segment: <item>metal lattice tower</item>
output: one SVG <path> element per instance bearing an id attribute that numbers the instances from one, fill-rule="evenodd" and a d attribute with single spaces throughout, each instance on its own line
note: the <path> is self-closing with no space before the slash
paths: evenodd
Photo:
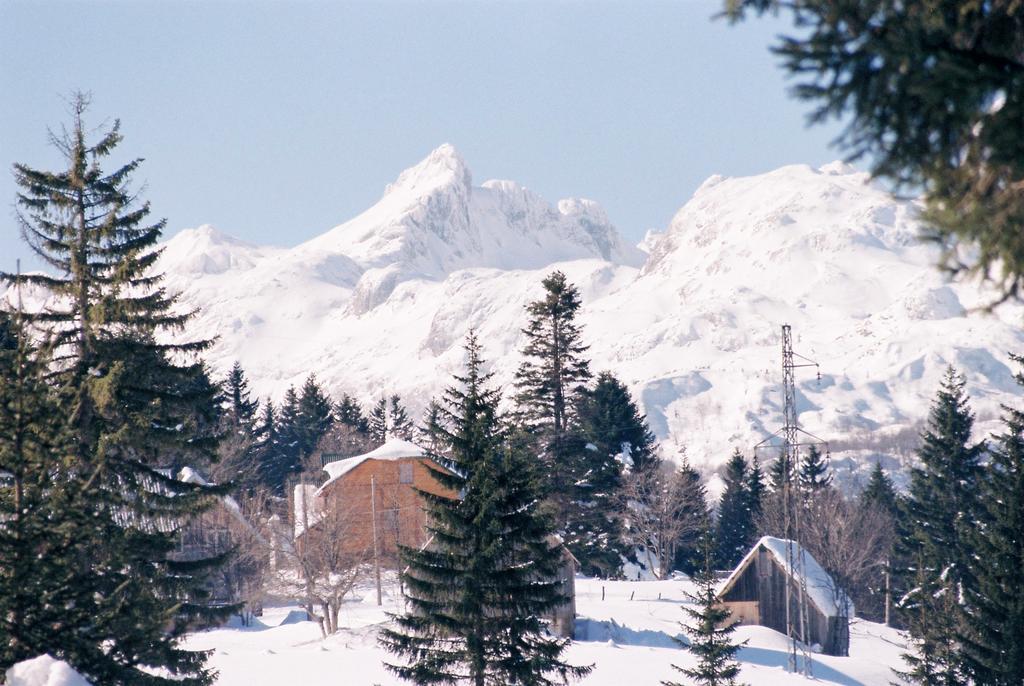
<path id="1" fill-rule="evenodd" d="M 777 450 L 785 468 L 782 488 L 783 514 L 787 552 L 787 566 L 797 575 L 797 617 L 793 618 L 791 584 L 785 583 L 786 633 L 791 639 L 789 658 L 789 670 L 795 673 L 799 668 L 805 676 L 811 677 L 812 664 L 807 637 L 808 617 L 805 557 L 802 544 L 801 515 L 801 504 L 798 498 L 798 488 L 794 481 L 799 458 L 799 447 L 811 445 L 824 445 L 828 455 L 828 443 L 799 427 L 796 405 L 795 370 L 801 367 L 818 367 L 817 363 L 793 351 L 791 325 L 782 324 L 783 427 L 754 447 L 754 450 L 771 447 Z M 781 439 L 781 444 L 773 443 L 773 439 Z"/>

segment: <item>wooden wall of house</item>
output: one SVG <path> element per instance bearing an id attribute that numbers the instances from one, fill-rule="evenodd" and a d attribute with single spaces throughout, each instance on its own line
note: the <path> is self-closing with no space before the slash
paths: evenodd
<path id="1" fill-rule="evenodd" d="M 414 457 L 400 460 L 367 460 L 324 489 L 320 496 L 330 510 L 343 513 L 349 523 L 344 533 L 345 547 L 352 551 L 373 551 L 373 526 L 371 493 L 375 494 L 375 501 L 378 542 L 381 558 L 385 566 L 398 567 L 398 546 L 419 547 L 426 541 L 426 512 L 418 490 L 454 498 L 454 493 L 441 487 L 432 475 L 432 471 L 422 458 Z"/>
<path id="2" fill-rule="evenodd" d="M 799 636 L 799 586 L 795 579 L 786 573 L 775 557 L 763 548 L 751 560 L 729 591 L 722 596 L 721 601 L 732 609 L 737 619 L 743 620 L 742 613 L 751 614 L 749 602 L 757 601 L 758 624 L 786 633 L 786 584 L 790 584 L 790 604 L 791 620 L 795 631 Z M 848 653 L 848 623 L 843 619 L 827 616 L 809 601 L 807 607 L 808 620 L 807 637 L 810 644 L 820 644 L 824 653 L 832 655 L 844 655 Z"/>

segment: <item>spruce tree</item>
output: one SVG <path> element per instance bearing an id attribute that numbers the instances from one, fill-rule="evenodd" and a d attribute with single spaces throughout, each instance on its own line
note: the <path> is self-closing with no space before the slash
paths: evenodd
<path id="1" fill-rule="evenodd" d="M 687 593 L 687 597 L 695 607 L 684 606 L 683 610 L 690 621 L 682 625 L 690 637 L 689 644 L 679 642 L 698 659 L 694 668 L 683 668 L 673 665 L 673 669 L 683 674 L 694 684 L 705 686 L 735 686 L 740 667 L 735 657 L 741 646 L 733 642 L 731 636 L 735 628 L 735 622 L 730 622 L 730 611 L 718 603 L 712 558 L 715 546 L 711 539 L 711 534 L 708 530 L 703 537 L 702 548 L 704 561 L 699 574 L 695 579 L 698 589 L 696 594 Z M 663 686 L 683 686 L 676 682 L 662 681 Z"/>
<path id="2" fill-rule="evenodd" d="M 598 454 L 615 456 L 629 468 L 640 470 L 645 468 L 656 460 L 655 449 L 655 438 L 648 425 L 625 385 L 609 372 L 601 372 L 596 378 L 593 388 L 582 387 L 578 392 L 575 407 L 580 429 L 588 442 L 596 446 Z"/>
<path id="3" fill-rule="evenodd" d="M 349 394 L 345 392 L 337 404 L 334 411 L 335 419 L 340 423 L 350 427 L 361 433 L 367 433 L 369 429 L 367 419 L 360 404 Z"/>
<path id="4" fill-rule="evenodd" d="M 76 608 L 75 597 L 78 584 L 77 561 L 60 551 L 66 542 L 73 547 L 80 530 L 76 516 L 64 506 L 64 487 L 70 442 L 62 425 L 51 388 L 46 384 L 47 366 L 43 351 L 34 347 L 21 319 L 0 310 L 0 561 L 0 637 L 0 675 L 13 664 L 40 654 L 67 655 L 60 632 L 63 626 L 76 626 L 88 620 Z"/>
<path id="5" fill-rule="evenodd" d="M 101 167 L 121 141 L 118 122 L 89 144 L 83 119 L 89 98 L 77 94 L 72 102 L 72 128 L 51 139 L 68 164 L 61 172 L 47 172 L 16 163 L 18 218 L 26 241 L 55 274 L 1 275 L 5 280 L 37 286 L 50 295 L 46 309 L 25 315 L 29 323 L 51 332 L 55 348 L 49 378 L 59 391 L 55 404 L 69 434 L 70 448 L 60 490 L 67 511 L 87 515 L 89 524 L 76 531 L 77 542 L 61 550 L 77 567 L 74 607 L 65 626 L 47 644 L 93 682 L 108 684 L 209 684 L 214 675 L 204 667 L 206 654 L 180 648 L 179 639 L 197 620 L 208 621 L 231 613 L 232 607 L 218 608 L 206 604 L 205 577 L 220 559 L 174 560 L 178 528 L 203 512 L 223 489 L 186 483 L 175 477 L 177 467 L 213 461 L 219 439 L 216 388 L 195 356 L 210 346 L 210 341 L 182 341 L 180 333 L 192 315 L 181 311 L 153 271 L 164 221 L 149 223 L 150 208 L 129 185 L 140 160 L 133 160 L 109 173 Z"/>
<path id="6" fill-rule="evenodd" d="M 970 576 L 972 550 L 964 538 L 965 532 L 977 526 L 980 461 L 986 445 L 972 442 L 973 416 L 969 408 L 964 378 L 949 367 L 931 408 L 918 455 L 920 466 L 912 469 L 907 505 L 907 537 L 900 558 L 909 565 L 900 571 L 908 587 L 914 590 L 905 596 L 902 603 L 911 636 L 922 645 L 921 656 L 936 656 L 935 667 L 938 683 L 962 683 L 966 677 L 958 658 L 958 633 L 965 619 L 958 599 L 972 583 Z M 912 674 L 920 671 L 915 655 L 906 655 Z"/>
<path id="7" fill-rule="evenodd" d="M 829 472 L 828 461 L 815 444 L 811 446 L 800 461 L 797 472 L 797 482 L 801 491 L 807 494 L 814 493 L 831 485 L 832 476 Z"/>
<path id="8" fill-rule="evenodd" d="M 872 470 L 867 484 L 858 497 L 857 506 L 868 516 L 874 515 L 878 524 L 891 526 L 892 540 L 886 547 L 882 566 L 875 570 L 865 582 L 867 596 L 855 598 L 858 614 L 873 621 L 887 621 L 888 625 L 901 624 L 893 619 L 894 599 L 903 595 L 906 589 L 899 582 L 899 577 L 893 574 L 892 569 L 909 568 L 909 564 L 896 558 L 898 547 L 896 543 L 902 529 L 902 504 L 891 479 L 882 467 L 880 462 L 876 462 Z"/>
<path id="9" fill-rule="evenodd" d="M 774 49 L 789 73 L 801 79 L 792 92 L 816 105 L 810 120 L 817 123 L 838 119 L 848 123 L 838 141 L 854 159 L 870 160 L 873 174 L 923 194 L 926 236 L 942 247 L 942 268 L 990 280 L 1006 297 L 1019 296 L 1024 282 L 1024 242 L 1015 239 L 1024 223 L 1024 136 L 1020 136 L 1024 105 L 1024 17 L 1016 0 L 961 2 L 954 0 L 920 0 L 910 3 L 870 0 L 840 2 L 833 0 L 725 0 L 726 9 L 734 19 L 741 18 L 747 9 L 774 14 L 780 9 L 792 9 L 797 32 L 780 38 Z"/>
<path id="10" fill-rule="evenodd" d="M 724 477 L 725 487 L 720 504 L 716 537 L 716 548 L 715 563 L 722 568 L 733 568 L 747 551 L 754 535 L 754 524 L 750 488 L 748 462 L 736 448 L 726 465 Z"/>
<path id="11" fill-rule="evenodd" d="M 433 470 L 439 485 L 461 495 L 461 499 L 420 492 L 426 503 L 432 544 L 420 549 L 403 548 L 403 584 L 409 612 L 395 618 L 395 628 L 381 631 L 381 644 L 406 662 L 386 665 L 399 677 L 417 684 L 473 684 L 477 686 L 547 685 L 586 675 L 591 668 L 571 666 L 559 658 L 569 641 L 548 636 L 541 617 L 565 602 L 557 575 L 561 555 L 549 521 L 540 510 L 534 462 L 515 452 L 503 433 L 497 411 L 498 395 L 488 384 L 475 335 L 467 338 L 467 371 L 444 395 L 445 444 L 450 470 Z"/>
<path id="12" fill-rule="evenodd" d="M 757 524 L 764 508 L 764 502 L 766 494 L 766 488 L 765 475 L 755 454 L 748 474 L 747 487 L 747 492 L 752 525 L 751 534 L 752 539 L 757 532 Z M 753 539 L 748 542 L 753 543 Z"/>
<path id="13" fill-rule="evenodd" d="M 676 541 L 675 546 L 674 564 L 675 568 L 693 577 L 704 565 L 702 545 L 704 534 L 711 526 L 711 514 L 708 509 L 706 489 L 703 484 L 699 473 L 684 456 L 683 462 L 677 469 L 676 476 L 672 481 L 677 490 L 676 500 L 679 504 L 685 524 L 680 527 L 681 532 Z"/>
<path id="14" fill-rule="evenodd" d="M 382 396 L 372 409 L 368 418 L 368 434 L 373 441 L 380 445 L 387 440 L 389 428 L 387 408 L 388 409 L 387 399 Z"/>
<path id="15" fill-rule="evenodd" d="M 330 399 L 318 383 L 314 374 L 310 374 L 304 383 L 299 395 L 296 431 L 296 437 L 298 441 L 298 456 L 300 463 L 310 456 L 315 450 L 319 441 L 328 430 L 334 421 L 332 404 Z"/>
<path id="16" fill-rule="evenodd" d="M 570 550 L 583 562 L 590 552 L 593 541 L 603 532 L 592 528 L 594 494 L 604 492 L 601 484 L 591 482 L 607 477 L 607 470 L 591 470 L 592 451 L 587 450 L 588 443 L 576 421 L 573 402 L 578 390 L 590 380 L 589 364 L 584 355 L 588 347 L 582 343 L 582 332 L 576 320 L 581 304 L 579 293 L 562 272 L 555 271 L 543 279 L 544 297 L 527 305 L 528 323 L 522 332 L 526 342 L 522 349 L 523 360 L 515 376 L 518 421 L 534 436 L 533 449 L 540 457 L 547 480 L 547 489 L 556 519 L 556 524 Z"/>
<path id="17" fill-rule="evenodd" d="M 1004 406 L 1003 431 L 993 441 L 990 463 L 980 484 L 979 502 L 981 506 L 980 525 L 967 531 L 966 542 L 973 553 L 970 558 L 972 583 L 965 590 L 967 624 L 961 631 L 961 641 L 965 648 L 966 670 L 975 683 L 996 686 L 1019 686 L 1024 683 L 1024 549 L 1024 411 Z M 1024 373 L 1016 374 L 1017 383 L 1024 386 Z M 1020 356 L 1012 356 L 1017 363 L 1024 362 Z"/>
<path id="18" fill-rule="evenodd" d="M 790 458 L 785 452 L 781 452 L 777 459 L 773 461 L 769 469 L 768 484 L 773 494 L 782 495 L 785 484 L 788 480 L 791 485 L 796 483 L 797 476 L 795 466 Z"/>
<path id="19" fill-rule="evenodd" d="M 236 361 L 222 385 L 221 397 L 223 441 L 220 447 L 218 464 L 212 472 L 215 481 L 220 482 L 230 480 L 236 487 L 247 491 L 253 488 L 259 480 L 260 466 L 258 458 L 254 453 L 254 425 L 259 406 L 258 401 L 251 398 L 248 380 L 240 363 Z"/>
<path id="20" fill-rule="evenodd" d="M 437 453 L 441 450 L 442 440 L 441 430 L 443 426 L 443 419 L 442 404 L 432 397 L 425 410 L 421 424 L 416 428 L 417 440 L 421 445 L 432 453 Z"/>
<path id="21" fill-rule="evenodd" d="M 891 479 L 882 467 L 880 462 L 876 462 L 872 470 L 867 484 L 860 495 L 860 506 L 875 506 L 888 513 L 895 518 L 898 514 L 899 510 L 898 495 Z"/>
<path id="22" fill-rule="evenodd" d="M 278 433 L 278 423 L 275 407 L 269 398 L 264 402 L 262 412 L 254 425 L 252 443 L 252 455 L 258 471 L 258 482 L 268 489 L 271 493 L 281 495 L 279 474 L 277 470 L 278 464 L 277 460 L 280 448 L 280 441 Z"/>
<path id="23" fill-rule="evenodd" d="M 299 396 L 293 387 L 289 387 L 285 394 L 284 400 L 277 416 L 276 431 L 277 440 L 272 453 L 265 457 L 269 458 L 263 463 L 263 472 L 267 485 L 275 495 L 282 496 L 286 494 L 289 479 L 302 470 L 303 428 Z"/>
<path id="24" fill-rule="evenodd" d="M 389 415 L 388 419 L 390 435 L 403 440 L 410 441 L 413 439 L 414 426 L 399 396 L 395 394 L 390 397 L 389 408 Z"/>
<path id="25" fill-rule="evenodd" d="M 243 431 L 251 429 L 253 423 L 257 413 L 259 404 L 257 400 L 252 399 L 249 387 L 249 382 L 240 363 L 236 361 L 233 365 L 224 383 L 223 400 L 225 411 L 233 427 Z"/>

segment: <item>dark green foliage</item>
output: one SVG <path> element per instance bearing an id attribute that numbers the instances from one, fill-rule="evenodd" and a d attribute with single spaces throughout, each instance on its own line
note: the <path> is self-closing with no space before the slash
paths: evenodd
<path id="1" fill-rule="evenodd" d="M 280 438 L 278 434 L 278 421 L 275 406 L 268 398 L 264 403 L 262 412 L 255 423 L 252 434 L 252 455 L 258 471 L 258 482 L 271 492 L 278 495 L 282 494 L 283 482 L 278 469 L 278 456 L 280 448 Z"/>
<path id="2" fill-rule="evenodd" d="M 411 441 L 413 437 L 414 426 L 407 412 L 398 395 L 391 395 L 389 406 L 388 426 L 389 435 L 402 440 Z"/>
<path id="3" fill-rule="evenodd" d="M 674 669 L 690 679 L 691 683 L 706 686 L 735 686 L 739 671 L 739 665 L 734 657 L 742 645 L 733 642 L 731 637 L 736 624 L 729 622 L 730 611 L 718 604 L 712 559 L 714 547 L 709 530 L 703 536 L 702 548 L 704 563 L 695 579 L 698 590 L 696 594 L 687 594 L 688 598 L 696 607 L 684 606 L 683 610 L 689 621 L 682 625 L 691 638 L 689 644 L 680 643 L 698 659 L 694 668 L 681 668 L 673 665 Z M 683 686 L 676 682 L 662 681 L 663 686 Z"/>
<path id="4" fill-rule="evenodd" d="M 300 462 L 310 456 L 315 450 L 319 441 L 331 426 L 334 420 L 332 402 L 317 381 L 314 374 L 310 374 L 303 386 L 299 395 L 296 436 L 298 440 L 298 450 Z"/>
<path id="5" fill-rule="evenodd" d="M 1018 296 L 1024 277 L 1024 241 L 1019 228 L 1024 224 L 1024 136 L 1020 135 L 1024 112 L 1024 16 L 1017 1 L 918 0 L 910 4 L 882 0 L 808 0 L 797 3 L 780 0 L 727 0 L 725 5 L 735 19 L 748 8 L 761 12 L 781 7 L 794 8 L 798 33 L 781 39 L 773 50 L 782 57 L 786 70 L 801 78 L 794 90 L 797 97 L 814 102 L 813 123 L 842 117 L 850 122 L 838 142 L 855 158 L 870 158 L 873 172 L 912 189 L 915 195 L 923 188 L 931 237 L 945 249 L 944 267 L 957 272 L 968 272 L 993 281 L 1008 296 Z"/>
<path id="6" fill-rule="evenodd" d="M 533 438 L 532 452 L 540 456 L 547 483 L 546 488 L 559 531 L 564 534 L 566 544 L 586 569 L 593 571 L 617 568 L 613 523 L 600 503 L 611 496 L 609 483 L 615 481 L 618 468 L 607 452 L 587 450 L 588 440 L 575 415 L 576 399 L 590 378 L 589 363 L 583 355 L 587 351 L 576 319 L 581 303 L 578 290 L 567 281 L 564 273 L 555 271 L 543 279 L 544 296 L 526 306 L 529 319 L 523 332 L 526 342 L 522 350 L 523 359 L 515 378 L 518 421 Z"/>
<path id="7" fill-rule="evenodd" d="M 772 493 L 782 495 L 784 488 L 784 484 L 788 481 L 792 486 L 796 481 L 796 471 L 795 466 L 786 453 L 782 452 L 777 459 L 773 461 L 769 469 L 769 487 Z"/>
<path id="8" fill-rule="evenodd" d="M 800 461 L 797 474 L 797 482 L 801 490 L 805 493 L 811 493 L 830 486 L 832 482 L 832 476 L 829 472 L 829 466 L 826 458 L 821 452 L 816 445 L 811 445 Z"/>
<path id="9" fill-rule="evenodd" d="M 900 507 L 897 494 L 892 481 L 881 466 L 880 462 L 876 462 L 869 478 L 868 483 L 860 495 L 860 502 L 862 506 L 871 506 L 879 508 L 895 517 L 898 515 Z"/>
<path id="10" fill-rule="evenodd" d="M 176 529 L 204 511 L 223 489 L 187 484 L 175 478 L 178 467 L 213 461 L 220 436 L 216 388 L 194 355 L 210 346 L 208 341 L 182 342 L 177 335 L 192 315 L 181 312 L 152 269 L 160 252 L 157 245 L 164 222 L 148 223 L 149 208 L 128 185 L 140 161 L 131 161 L 109 174 L 100 166 L 121 141 L 118 122 L 94 144 L 88 144 L 82 118 L 88 103 L 84 96 L 75 96 L 72 129 L 52 140 L 67 162 L 67 170 L 50 173 L 15 164 L 20 224 L 25 239 L 57 275 L 2 275 L 8 281 L 33 284 L 49 293 L 47 309 L 25 316 L 28 323 L 51 332 L 53 351 L 48 378 L 58 391 L 53 401 L 68 437 L 66 455 L 53 456 L 55 486 L 46 497 L 77 520 L 41 572 L 61 578 L 71 597 L 56 599 L 70 609 L 59 631 L 51 632 L 44 645 L 23 647 L 34 654 L 47 651 L 65 660 L 97 684 L 209 684 L 214 675 L 204 667 L 205 653 L 182 650 L 177 641 L 194 623 L 226 616 L 233 608 L 207 605 L 204 579 L 220 558 L 175 561 Z M 161 669 L 171 677 L 149 675 L 143 668 Z"/>
<path id="11" fill-rule="evenodd" d="M 724 569 L 732 569 L 748 550 L 756 534 L 754 519 L 755 513 L 750 487 L 750 475 L 748 463 L 737 448 L 726 465 L 724 477 L 725 487 L 719 509 L 717 529 L 715 538 L 716 546 L 715 564 Z"/>
<path id="12" fill-rule="evenodd" d="M 248 380 L 240 363 L 236 361 L 233 365 L 224 384 L 223 395 L 223 402 L 225 413 L 232 427 L 242 430 L 250 429 L 255 419 L 259 404 L 257 400 L 251 398 Z"/>
<path id="13" fill-rule="evenodd" d="M 1024 412 L 1007 406 L 1004 410 L 1004 430 L 994 440 L 989 467 L 980 485 L 981 523 L 967 532 L 967 544 L 974 551 L 970 559 L 972 584 L 966 588 L 967 624 L 961 634 L 968 671 L 976 683 L 997 686 L 1019 686 L 1024 683 L 1024 550 Z M 1024 386 L 1024 374 L 1017 373 L 1017 383 Z M 1013 356 L 1016 363 L 1024 362 L 1021 357 Z"/>
<path id="14" fill-rule="evenodd" d="M 276 442 L 266 445 L 274 447 L 272 451 L 263 453 L 262 465 L 264 482 L 274 495 L 284 496 L 290 478 L 301 471 L 302 465 L 303 433 L 303 421 L 299 396 L 293 387 L 288 387 L 285 397 L 276 419 Z"/>
<path id="15" fill-rule="evenodd" d="M 758 459 L 755 454 L 752 464 L 748 473 L 747 486 L 747 491 L 748 499 L 751 515 L 751 520 L 754 524 L 751 534 L 756 534 L 756 524 L 764 508 L 764 502 L 766 495 L 766 485 L 764 472 L 762 470 Z"/>
<path id="16" fill-rule="evenodd" d="M 425 409 L 421 425 L 416 429 L 417 439 L 421 445 L 432 453 L 437 453 L 441 450 L 442 436 L 441 431 L 443 419 L 442 405 L 436 400 L 432 398 Z"/>
<path id="17" fill-rule="evenodd" d="M 602 455 L 623 455 L 623 460 L 633 469 L 643 469 L 656 460 L 655 449 L 655 438 L 625 385 L 609 372 L 602 372 L 597 377 L 593 388 L 580 388 L 576 403 L 576 412 L 580 429 L 587 441 L 597 447 L 597 452 Z"/>
<path id="18" fill-rule="evenodd" d="M 383 395 L 374 406 L 370 413 L 368 420 L 368 433 L 371 439 L 380 446 L 387 440 L 388 426 L 388 405 L 387 400 Z"/>
<path id="19" fill-rule="evenodd" d="M 574 448 L 569 459 L 575 459 L 580 478 L 573 510 L 576 515 L 567 522 L 566 540 L 579 560 L 583 574 L 606 577 L 616 575 L 628 550 L 623 540 L 622 523 L 618 514 L 621 498 L 623 467 L 627 466 L 636 470 L 645 469 L 656 463 L 654 437 L 624 385 L 608 372 L 601 372 L 593 388 L 579 388 L 575 399 L 576 431 L 569 436 L 584 443 L 582 450 Z"/>
<path id="20" fill-rule="evenodd" d="M 381 644 L 406 662 L 387 665 L 397 676 L 417 684 L 547 685 L 586 675 L 591 668 L 568 665 L 559 658 L 568 641 L 547 636 L 541 618 L 565 601 L 556 575 L 562 555 L 547 518 L 539 510 L 534 461 L 514 451 L 502 432 L 497 412 L 498 393 L 488 388 L 476 339 L 471 333 L 467 341 L 468 369 L 444 395 L 444 446 L 451 471 L 434 470 L 439 484 L 462 493 L 462 500 L 423 493 L 429 513 L 431 544 L 422 549 L 403 549 L 403 586 L 409 606 L 409 613 L 396 617 L 396 628 L 381 631 Z"/>
<path id="21" fill-rule="evenodd" d="M 12 664 L 48 651 L 54 654 L 66 654 L 56 633 L 63 624 L 77 625 L 85 619 L 65 604 L 75 595 L 76 569 L 58 552 L 65 543 L 72 545 L 79 530 L 74 516 L 60 505 L 67 500 L 61 488 L 70 446 L 58 416 L 55 399 L 45 380 L 47 368 L 40 351 L 34 348 L 21 322 L 0 310 L 0 523 L 0 637 L 0 675 Z"/>
<path id="22" fill-rule="evenodd" d="M 368 421 L 359 403 L 350 395 L 346 393 L 344 393 L 335 408 L 335 419 L 340 423 L 350 427 L 361 433 L 367 433 L 369 429 L 368 425 Z"/>
<path id="23" fill-rule="evenodd" d="M 523 333 L 527 341 L 522 351 L 524 359 L 516 375 L 517 400 L 520 413 L 527 424 L 552 437 L 560 437 L 569 429 L 571 402 L 575 390 L 590 380 L 589 364 L 584 355 L 588 348 L 582 342 L 581 330 L 575 320 L 582 303 L 577 289 L 567 281 L 563 273 L 555 270 L 542 281 L 545 292 L 544 297 L 527 305 L 527 312 L 530 318 Z"/>
<path id="24" fill-rule="evenodd" d="M 905 526 L 906 532 L 899 557 L 907 566 L 899 571 L 907 588 L 911 588 L 901 603 L 912 638 L 921 645 L 920 659 L 934 660 L 927 669 L 934 671 L 939 682 L 916 681 L 920 683 L 961 683 L 965 677 L 959 663 L 957 634 L 965 618 L 958 600 L 965 588 L 971 586 L 970 569 L 971 548 L 963 535 L 977 526 L 978 491 L 981 472 L 980 459 L 985 450 L 984 443 L 972 443 L 973 416 L 968 406 L 963 377 L 950 367 L 933 402 L 918 454 L 921 467 L 912 469 Z M 907 655 L 910 673 L 924 674 L 924 663 L 915 663 L 918 657 Z"/>
<path id="25" fill-rule="evenodd" d="M 251 398 L 248 381 L 240 364 L 236 361 L 222 385 L 220 401 L 222 430 L 224 438 L 220 446 L 218 465 L 209 473 L 214 481 L 219 483 L 232 482 L 238 490 L 249 491 L 258 484 L 260 477 L 260 459 L 255 453 L 254 427 L 259 406 L 259 402 Z"/>
<path id="26" fill-rule="evenodd" d="M 681 518 L 683 523 L 680 527 L 675 544 L 674 559 L 675 568 L 693 577 L 704 565 L 702 545 L 704 534 L 711 525 L 711 514 L 708 508 L 706 491 L 698 471 L 690 465 L 689 461 L 684 459 L 672 481 L 677 492 L 676 500 L 679 504 Z"/>

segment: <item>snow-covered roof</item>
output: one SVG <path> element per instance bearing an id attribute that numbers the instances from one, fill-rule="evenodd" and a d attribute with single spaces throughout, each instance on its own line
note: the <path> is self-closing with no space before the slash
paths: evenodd
<path id="1" fill-rule="evenodd" d="M 318 492 L 322 492 L 327 486 L 368 460 L 378 460 L 389 461 L 427 456 L 427 450 L 411 442 L 395 438 L 390 438 L 382 445 L 374 450 L 364 454 L 325 464 L 323 470 L 328 473 L 329 478 L 323 485 Z"/>
<path id="2" fill-rule="evenodd" d="M 799 579 L 801 555 L 802 555 L 804 577 L 809 600 L 826 617 L 853 616 L 854 612 L 852 601 L 810 554 L 795 542 L 765 535 L 756 543 L 719 587 L 718 595 L 721 596 L 730 589 L 750 563 L 761 547 L 765 548 L 776 560 L 782 569 L 795 579 Z M 792 546 L 792 560 L 796 569 L 790 569 L 790 546 Z M 844 601 L 846 606 L 846 612 L 842 612 Z"/>
<path id="3" fill-rule="evenodd" d="M 241 524 L 260 541 L 264 543 L 266 542 L 263 537 L 242 512 L 240 505 L 231 495 L 222 495 L 220 499 L 226 510 Z M 212 484 L 192 467 L 186 466 L 179 471 L 178 479 L 183 482 L 204 486 L 208 486 Z"/>

